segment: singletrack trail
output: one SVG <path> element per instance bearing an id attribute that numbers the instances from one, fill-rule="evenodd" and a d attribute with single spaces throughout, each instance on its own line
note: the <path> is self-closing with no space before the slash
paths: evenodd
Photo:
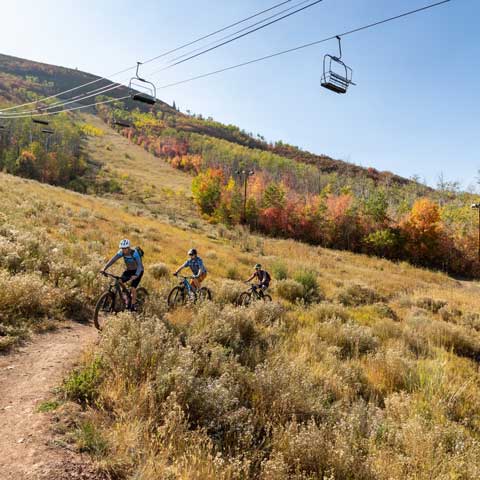
<path id="1" fill-rule="evenodd" d="M 52 430 L 52 413 L 38 413 L 38 406 L 44 401 L 52 398 L 52 389 L 60 385 L 65 375 L 75 364 L 84 349 L 95 342 L 98 332 L 91 326 L 71 322 L 67 327 L 48 333 L 34 336 L 31 341 L 14 353 L 0 357 L 0 480 L 33 480 L 96 479 L 100 478 L 88 463 L 88 459 L 55 445 Z"/>

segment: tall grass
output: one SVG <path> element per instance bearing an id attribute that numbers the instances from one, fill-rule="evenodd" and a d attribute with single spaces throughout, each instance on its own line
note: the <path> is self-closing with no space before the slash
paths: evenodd
<path id="1" fill-rule="evenodd" d="M 479 479 L 480 429 L 479 319 L 480 301 L 477 284 L 463 285 L 441 274 L 352 254 L 311 248 L 296 242 L 259 238 L 244 232 L 220 232 L 200 221 L 193 231 L 179 221 L 177 226 L 157 218 L 154 205 L 88 197 L 0 174 L 5 207 L 0 214 L 0 345 L 10 345 L 42 322 L 74 317 L 80 310 L 84 315 L 106 283 L 96 272 L 115 250 L 119 238 L 127 235 L 146 252 L 147 273 L 143 282 L 152 293 L 145 317 L 120 316 L 107 327 L 94 351 L 64 383 L 65 396 L 83 404 L 77 436 L 80 448 L 93 456 L 112 478 L 257 479 L 426 479 Z M 165 295 L 175 282 L 166 275 L 185 260 L 186 251 L 193 245 L 198 249 L 210 272 L 206 282 L 215 292 L 214 303 L 167 312 Z M 239 278 L 246 278 L 259 258 L 268 271 L 282 270 L 272 282 L 273 303 L 258 302 L 249 308 L 234 308 L 231 302 L 245 286 L 226 277 L 233 265 Z M 304 297 L 316 284 L 320 295 Z"/>

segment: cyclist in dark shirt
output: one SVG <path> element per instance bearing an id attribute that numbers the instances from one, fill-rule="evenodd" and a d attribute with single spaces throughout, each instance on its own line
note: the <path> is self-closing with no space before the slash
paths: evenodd
<path id="1" fill-rule="evenodd" d="M 271 279 L 270 274 L 265 270 L 263 270 L 261 264 L 255 264 L 255 269 L 253 273 L 245 282 L 249 282 L 256 278 L 259 283 L 255 286 L 263 293 L 268 289 Z"/>

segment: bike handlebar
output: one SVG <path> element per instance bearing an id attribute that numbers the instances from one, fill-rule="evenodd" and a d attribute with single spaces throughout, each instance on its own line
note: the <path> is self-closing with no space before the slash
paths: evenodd
<path id="1" fill-rule="evenodd" d="M 117 276 L 107 272 L 101 272 L 105 277 L 109 277 L 113 278 L 117 280 L 121 280 L 121 277 L 119 276 Z"/>
<path id="2" fill-rule="evenodd" d="M 183 279 L 188 280 L 196 278 L 195 276 L 185 276 L 178 274 L 174 274 L 175 277 Z"/>

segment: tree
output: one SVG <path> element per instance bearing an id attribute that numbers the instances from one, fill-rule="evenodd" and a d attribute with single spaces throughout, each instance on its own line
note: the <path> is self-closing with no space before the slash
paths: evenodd
<path id="1" fill-rule="evenodd" d="M 273 182 L 268 185 L 264 191 L 263 198 L 263 205 L 265 209 L 272 208 L 281 209 L 285 205 L 285 201 L 286 193 L 284 188 L 280 185 Z"/>
<path id="2" fill-rule="evenodd" d="M 428 198 L 423 198 L 416 201 L 413 206 L 409 215 L 401 222 L 400 227 L 404 233 L 406 238 L 406 251 L 410 259 L 417 263 L 434 266 L 438 264 L 438 260 L 442 258 L 439 250 L 442 232 L 440 209 L 438 205 Z"/>
<path id="3" fill-rule="evenodd" d="M 195 202 L 199 207 L 202 213 L 212 216 L 219 205 L 219 202 L 221 198 L 223 179 L 223 171 L 216 169 L 208 169 L 206 172 L 202 173 L 195 177 L 192 183 L 192 191 Z"/>

